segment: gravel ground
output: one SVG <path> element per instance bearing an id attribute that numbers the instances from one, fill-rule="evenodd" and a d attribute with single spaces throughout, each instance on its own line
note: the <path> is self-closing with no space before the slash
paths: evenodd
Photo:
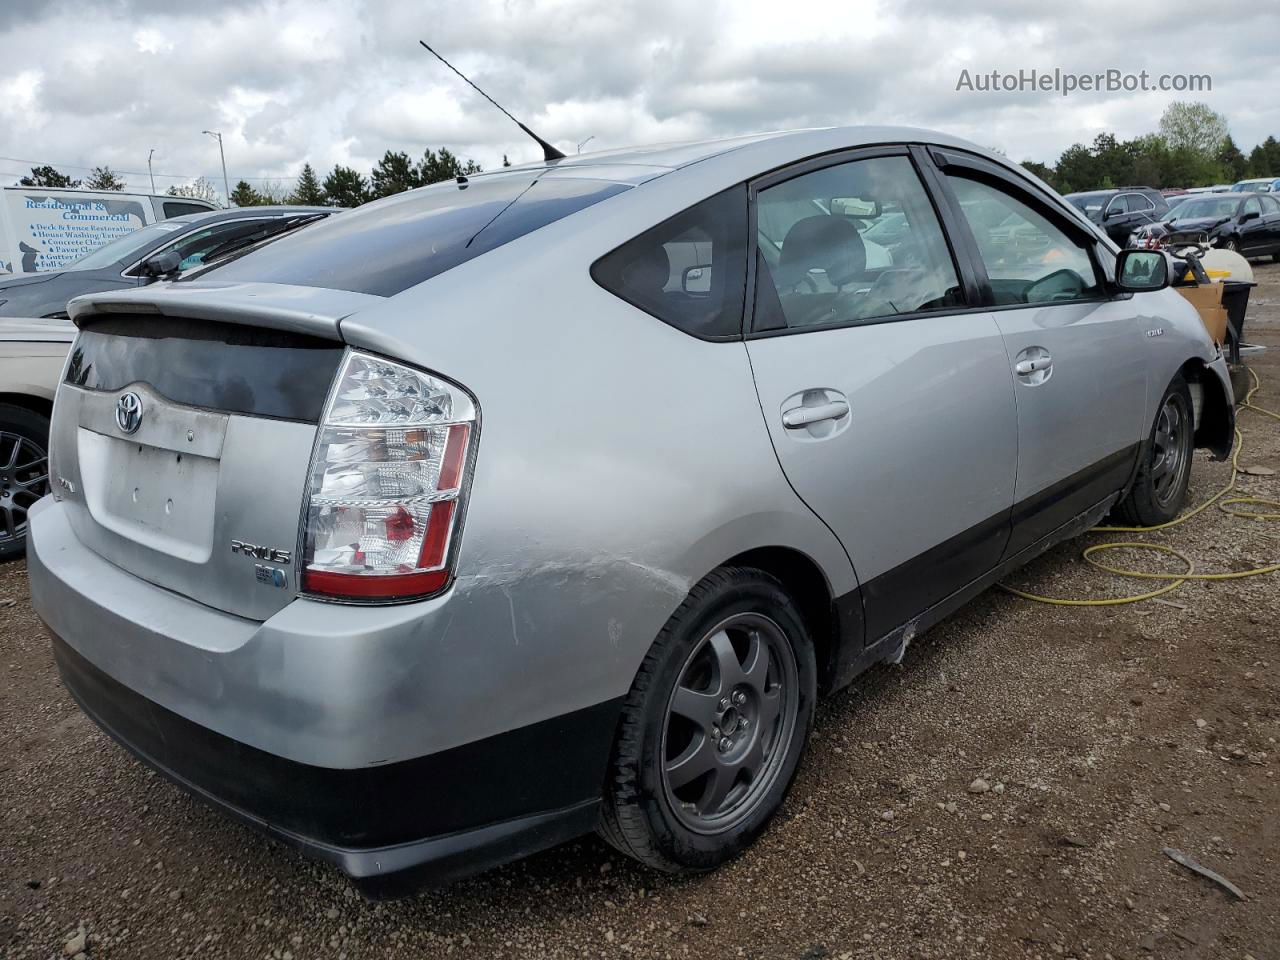
<path id="1" fill-rule="evenodd" d="M 902 666 L 877 670 L 820 707 L 814 741 L 789 800 L 774 826 L 746 856 L 709 877 L 679 881 L 647 872 L 591 837 L 445 889 L 379 905 L 360 900 L 337 874 L 204 808 L 126 755 L 82 716 L 58 681 L 46 638 L 28 603 L 25 567 L 14 561 L 0 572 L 0 952 L 9 957 L 170 958 L 576 957 L 933 958 L 1280 958 L 1280 669 L 1280 576 L 1186 585 L 1164 599 L 1115 608 L 1050 608 L 992 590 L 912 646 Z M 1205 570 L 1243 570 L 1280 559 L 1280 526 L 1208 510 L 1188 524 L 1144 539 L 1175 545 Z M 1106 596 L 1143 589 L 1092 570 L 1078 556 L 1098 534 L 1053 550 L 1017 577 L 1020 587 L 1063 596 Z M 1280 411 L 1280 265 L 1266 265 L 1251 305 L 1250 336 L 1273 351 L 1254 364 L 1265 385 L 1256 402 Z M 1280 425 L 1243 412 L 1244 464 L 1280 468 Z M 1161 854 L 1166 846 L 1183 850 L 1240 886 L 1248 899 L 1238 902 Z M 1230 469 L 1200 456 L 1191 495 L 1197 503 L 1225 484 Z M 1280 476 L 1246 476 L 1240 484 L 1247 493 L 1280 499 Z M 1147 569 L 1168 569 L 1156 555 L 1123 558 Z M 991 789 L 973 793 L 975 777 Z"/>

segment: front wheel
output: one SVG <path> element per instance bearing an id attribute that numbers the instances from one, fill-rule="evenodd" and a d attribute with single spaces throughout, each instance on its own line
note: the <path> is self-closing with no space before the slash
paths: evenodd
<path id="1" fill-rule="evenodd" d="M 1224 243 L 1223 248 L 1224 249 L 1231 252 L 1239 252 L 1239 244 L 1233 239 L 1229 239 Z"/>
<path id="2" fill-rule="evenodd" d="M 1189 483 L 1194 444 L 1193 406 L 1189 389 L 1182 375 L 1177 375 L 1164 392 L 1149 438 L 1140 455 L 1143 459 L 1132 487 L 1125 499 L 1117 507 L 1115 513 L 1124 524 L 1135 526 L 1154 526 L 1174 520 L 1183 508 Z"/>
<path id="3" fill-rule="evenodd" d="M 762 831 L 781 804 L 792 781 L 808 737 L 816 694 L 816 664 L 813 646 L 802 616 L 777 579 L 760 570 L 724 567 L 701 581 L 659 634 L 642 665 L 624 705 L 603 806 L 601 833 L 614 847 L 648 865 L 672 874 L 708 871 L 738 854 Z"/>
<path id="4" fill-rule="evenodd" d="M 0 562 L 24 554 L 27 534 L 27 515 L 29 508 L 49 491 L 47 446 L 50 420 L 33 411 L 9 404 L 0 404 Z"/>

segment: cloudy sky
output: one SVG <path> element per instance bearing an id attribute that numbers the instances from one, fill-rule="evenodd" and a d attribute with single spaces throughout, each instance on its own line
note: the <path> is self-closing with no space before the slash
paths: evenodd
<path id="1" fill-rule="evenodd" d="M 1202 99 L 1224 114 L 1243 149 L 1280 130 L 1280 10 L 1273 0 L 1123 4 L 1110 0 L 1024 3 L 1019 0 L 831 0 L 699 0 L 452 0 L 223 0 L 205 5 L 149 0 L 0 0 L 0 182 L 11 183 L 34 162 L 52 162 L 77 175 L 97 163 L 126 171 L 131 187 L 145 187 L 148 151 L 153 148 L 158 189 L 202 174 L 221 185 L 216 143 L 201 130 L 223 132 L 231 181 L 276 179 L 289 187 L 305 160 L 323 172 L 339 161 L 367 171 L 386 149 L 448 148 L 489 168 L 508 154 L 515 163 L 540 156 L 513 126 L 416 45 L 425 38 L 534 129 L 569 153 L 590 136 L 586 150 L 803 126 L 888 122 L 944 129 L 1023 159 L 1053 160 L 1064 147 L 1107 129 L 1130 137 L 1153 130 L 1164 106 L 1173 99 Z M 1211 75 L 1213 91 L 1199 94 L 1075 92 L 956 92 L 960 74 L 1056 69 L 1081 74 L 1112 70 Z"/>

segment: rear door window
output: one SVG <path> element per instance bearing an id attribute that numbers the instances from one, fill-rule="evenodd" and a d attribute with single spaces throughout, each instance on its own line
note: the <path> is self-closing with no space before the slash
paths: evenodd
<path id="1" fill-rule="evenodd" d="M 747 196 L 745 185 L 739 185 L 708 198 L 635 237 L 594 263 L 591 273 L 595 281 L 610 292 L 680 330 L 703 339 L 727 339 L 741 335 L 746 272 Z"/>
<path id="2" fill-rule="evenodd" d="M 955 266 L 936 215 L 911 160 L 904 155 L 863 159 L 822 168 L 760 190 L 757 196 L 757 274 L 754 330 L 765 330 L 859 323 L 905 314 L 953 308 L 963 303 Z"/>
<path id="3" fill-rule="evenodd" d="M 484 177 L 469 181 L 452 181 L 402 193 L 334 216 L 277 240 L 242 257 L 216 265 L 198 275 L 201 279 L 274 283 L 321 287 L 389 297 L 537 229 L 630 188 L 624 184 L 586 179 L 541 179 L 526 173 Z"/>

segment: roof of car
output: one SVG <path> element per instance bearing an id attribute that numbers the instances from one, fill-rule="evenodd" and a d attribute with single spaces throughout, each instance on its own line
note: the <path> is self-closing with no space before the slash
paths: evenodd
<path id="1" fill-rule="evenodd" d="M 797 129 L 731 137 L 627 147 L 571 156 L 555 161 L 540 161 L 492 171 L 492 175 L 546 168 L 553 176 L 574 176 L 588 178 L 614 179 L 635 183 L 718 156 L 784 142 L 793 146 L 796 158 L 831 149 L 830 144 L 837 141 L 845 148 L 850 149 L 878 144 L 923 143 L 955 146 L 988 154 L 987 150 L 962 139 L 926 129 L 892 126 L 849 126 Z"/>

